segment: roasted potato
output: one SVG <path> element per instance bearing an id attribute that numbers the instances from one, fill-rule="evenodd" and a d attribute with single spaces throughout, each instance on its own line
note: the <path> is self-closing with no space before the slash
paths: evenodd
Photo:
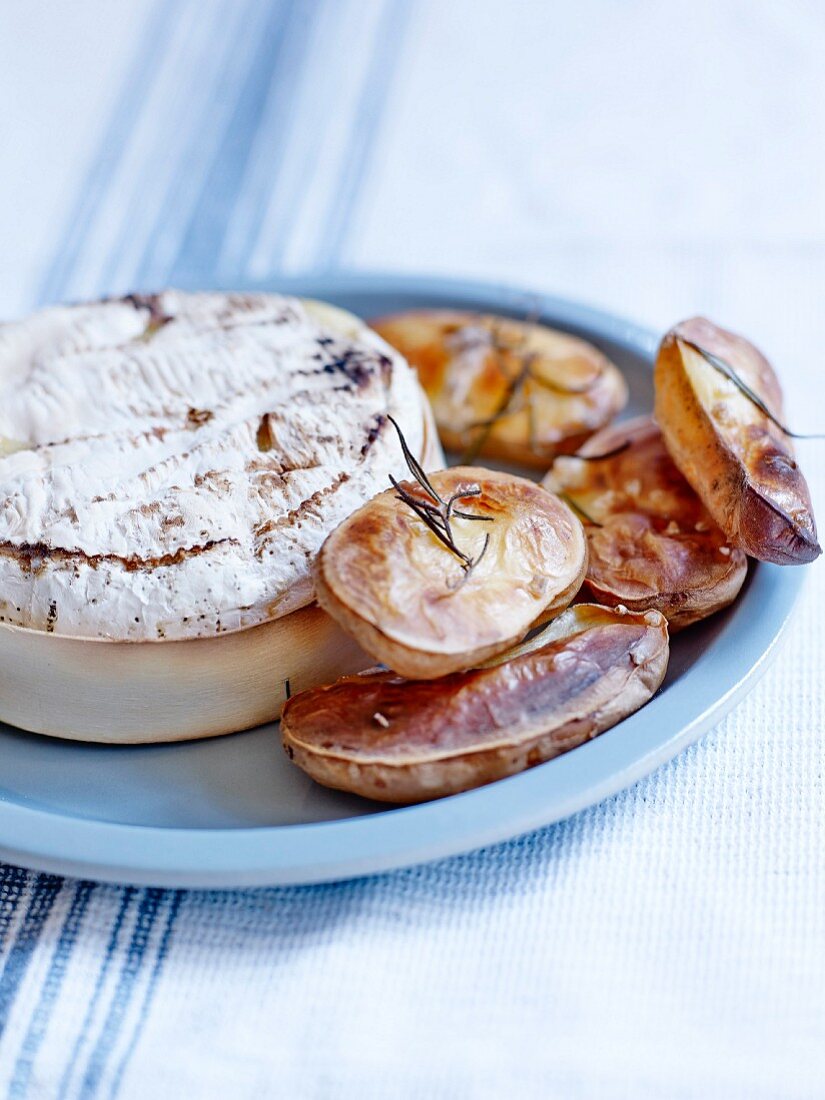
<path id="1" fill-rule="evenodd" d="M 433 407 L 442 444 L 452 451 L 473 455 L 479 454 L 545 468 L 557 454 L 572 452 L 593 432 L 609 422 L 627 402 L 627 387 L 619 370 L 595 347 L 578 338 L 538 324 L 460 311 L 420 310 L 386 317 L 371 322 L 376 331 L 415 367 Z"/>
<path id="2" fill-rule="evenodd" d="M 564 495 L 580 509 L 588 539 L 589 562 L 583 590 L 600 603 L 614 606 L 621 604 L 638 611 L 653 608 L 667 616 L 672 632 L 703 618 L 733 602 L 744 581 L 748 564 L 744 553 L 732 547 L 671 459 L 659 429 L 651 418 L 643 417 L 604 429 L 588 441 L 576 456 L 560 456 L 545 479 L 545 486 Z"/>
<path id="3" fill-rule="evenodd" d="M 453 549 L 437 535 L 427 517 L 435 511 L 434 498 L 419 482 L 407 481 L 374 497 L 328 536 L 316 560 L 314 576 L 317 597 L 321 605 L 371 654 L 401 675 L 426 679 L 465 669 L 513 645 L 538 621 L 569 604 L 579 589 L 586 567 L 586 543 L 581 523 L 567 505 L 535 483 L 519 477 L 478 468 L 458 467 L 429 475 L 429 486 L 448 510 Z"/>
<path id="4" fill-rule="evenodd" d="M 663 681 L 669 655 L 667 621 L 657 612 L 636 613 L 581 603 L 565 611 L 531 641 L 477 669 L 453 674 L 438 681 L 405 680 L 392 672 L 372 670 L 293 697 L 283 711 L 281 725 L 284 748 L 294 763 L 323 785 L 388 802 L 419 802 L 474 788 L 544 762 L 596 736 L 645 704 Z"/>
<path id="5" fill-rule="evenodd" d="M 751 343 L 700 317 L 677 324 L 661 341 L 655 366 L 655 413 L 671 456 L 733 545 L 760 560 L 783 564 L 809 563 L 821 553 L 807 484 L 796 462 L 791 441 L 782 426 L 782 391 L 771 365 Z"/>

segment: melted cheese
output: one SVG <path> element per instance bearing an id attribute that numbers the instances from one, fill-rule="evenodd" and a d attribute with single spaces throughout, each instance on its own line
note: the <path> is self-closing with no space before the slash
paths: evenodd
<path id="1" fill-rule="evenodd" d="M 283 615 L 313 600 L 309 566 L 327 533 L 352 511 L 406 470 L 388 413 L 399 419 L 412 449 L 420 453 L 423 435 L 422 406 L 414 375 L 403 359 L 358 320 L 331 307 L 265 294 L 187 294 L 169 290 L 160 296 L 48 309 L 25 320 L 0 326 L 0 621 L 77 636 L 148 640 L 203 636 L 242 628 Z"/>

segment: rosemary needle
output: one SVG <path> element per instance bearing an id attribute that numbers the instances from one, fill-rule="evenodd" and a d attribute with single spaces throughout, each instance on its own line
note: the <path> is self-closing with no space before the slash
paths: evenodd
<path id="1" fill-rule="evenodd" d="M 790 438 L 802 440 L 823 439 L 825 435 L 821 434 L 808 434 L 796 433 L 783 424 L 769 408 L 761 397 L 755 392 L 727 362 L 688 338 L 677 334 L 676 339 L 698 353 L 710 365 L 735 385 L 739 390 L 760 412 L 784 434 Z"/>
<path id="2" fill-rule="evenodd" d="M 603 371 L 598 370 L 596 376 L 581 386 L 566 386 L 543 377 L 535 372 L 535 363 L 541 356 L 536 350 L 527 350 L 529 326 L 536 323 L 537 316 L 524 322 L 525 326 L 521 340 L 514 344 L 503 339 L 497 325 L 491 331 L 491 349 L 496 357 L 501 374 L 507 375 L 502 358 L 503 353 L 513 354 L 520 362 L 520 369 L 509 378 L 505 391 L 497 408 L 489 418 L 472 425 L 470 429 L 480 429 L 479 433 L 462 456 L 462 462 L 469 463 L 476 458 L 485 445 L 493 429 L 505 416 L 520 411 L 523 405 L 516 406 L 516 398 L 521 397 L 526 402 L 530 423 L 529 427 L 530 447 L 536 450 L 535 429 L 535 410 L 529 398 L 523 391 L 528 382 L 538 388 L 566 396 L 580 395 L 589 392 Z"/>
<path id="3" fill-rule="evenodd" d="M 475 521 L 493 522 L 493 517 L 476 515 L 462 511 L 455 507 L 458 501 L 480 496 L 481 488 L 477 485 L 470 485 L 457 491 L 446 502 L 441 498 L 421 465 L 409 449 L 402 431 L 394 418 L 387 416 L 396 430 L 408 469 L 429 500 L 418 497 L 390 475 L 390 481 L 396 491 L 398 498 L 414 512 L 442 544 L 458 558 L 464 571 L 463 584 L 471 572 L 483 557 L 488 547 L 490 539 L 488 534 L 478 555 L 474 560 L 456 544 L 452 529 L 452 518 L 460 518 Z"/>

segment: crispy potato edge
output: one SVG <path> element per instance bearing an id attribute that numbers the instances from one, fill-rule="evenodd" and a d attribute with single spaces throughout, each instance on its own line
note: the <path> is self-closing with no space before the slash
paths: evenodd
<path id="1" fill-rule="evenodd" d="M 646 632 L 632 650 L 629 669 L 615 666 L 597 681 L 598 699 L 594 701 L 595 687 L 589 686 L 576 701 L 571 714 L 548 725 L 547 716 L 518 731 L 513 742 L 475 750 L 459 752 L 454 756 L 414 764 L 362 763 L 350 758 L 308 748 L 289 724 L 294 701 L 288 703 L 281 720 L 283 747 L 291 760 L 320 784 L 379 801 L 400 804 L 426 801 L 469 790 L 505 778 L 549 760 L 599 735 L 642 707 L 658 691 L 667 670 L 669 651 L 667 621 L 659 612 L 645 612 Z"/>
<path id="2" fill-rule="evenodd" d="M 754 482 L 748 470 L 721 437 L 688 378 L 679 346 L 679 325 L 663 337 L 657 356 L 654 373 L 654 402 L 655 416 L 673 460 L 732 544 L 754 558 L 780 565 L 808 564 L 822 553 L 817 539 L 798 525 L 791 516 L 764 494 Z M 803 502 L 810 512 L 810 497 L 803 477 Z"/>
<path id="3" fill-rule="evenodd" d="M 591 388 L 599 403 L 600 421 L 591 427 L 568 431 L 551 445 L 535 447 L 530 444 L 504 440 L 494 431 L 490 432 L 478 451 L 479 456 L 517 464 L 536 470 L 543 470 L 558 456 L 575 452 L 589 437 L 609 424 L 626 406 L 629 395 L 628 384 L 621 370 L 598 346 L 578 335 L 559 329 L 545 321 L 526 322 L 522 319 L 502 317 L 504 321 L 517 325 L 531 324 L 550 333 L 577 341 L 601 366 L 601 373 Z M 371 318 L 367 323 L 417 370 L 415 356 L 408 345 L 404 348 L 395 327 L 414 318 L 434 326 L 433 341 L 436 337 L 437 326 L 445 322 L 470 324 L 475 317 L 489 318 L 495 315 L 483 313 L 478 316 L 469 310 L 412 309 Z M 477 432 L 455 429 L 439 417 L 436 422 L 442 446 L 455 454 L 463 454 L 473 447 L 477 438 Z M 432 405 L 437 406 L 439 393 L 431 393 Z"/>
<path id="4" fill-rule="evenodd" d="M 566 515 L 576 536 L 581 538 L 579 569 L 567 585 L 556 594 L 533 620 L 492 644 L 472 647 L 456 652 L 436 652 L 407 645 L 391 637 L 345 602 L 331 586 L 325 574 L 326 560 L 335 544 L 335 536 L 354 517 L 349 517 L 326 538 L 313 564 L 312 570 L 316 598 L 321 607 L 351 635 L 365 651 L 401 675 L 411 679 L 435 679 L 454 672 L 466 670 L 505 651 L 518 642 L 533 628 L 546 622 L 571 603 L 581 588 L 587 570 L 589 550 L 583 527 L 575 514 L 565 502 L 540 484 L 496 471 L 484 471 L 493 478 L 512 478 L 554 498 L 554 502 Z M 462 471 L 464 467 L 452 467 L 451 471 Z M 368 501 L 354 516 L 370 505 Z M 377 497 L 392 490 L 383 490 Z"/>

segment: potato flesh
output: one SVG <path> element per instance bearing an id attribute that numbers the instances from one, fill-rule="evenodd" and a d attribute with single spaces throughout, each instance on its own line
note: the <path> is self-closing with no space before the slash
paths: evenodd
<path id="1" fill-rule="evenodd" d="M 705 359 L 695 346 L 701 347 L 727 364 L 759 396 L 777 419 L 783 418 L 781 388 L 769 363 L 750 343 L 699 317 L 676 326 L 662 341 L 656 363 L 656 414 L 672 457 L 733 545 L 754 557 L 779 564 L 793 564 L 811 561 L 820 553 L 808 486 L 795 460 L 791 441 L 738 387 Z"/>
<path id="2" fill-rule="evenodd" d="M 597 523 L 603 523 L 612 516 L 622 513 L 639 513 L 668 522 L 676 522 L 681 530 L 706 529 L 710 522 L 709 514 L 673 462 L 665 446 L 660 430 L 650 416 L 614 425 L 593 436 L 581 449 L 578 456 L 560 456 L 544 482 L 551 490 L 555 487 L 566 493 Z M 601 454 L 607 457 L 595 461 Z"/>
<path id="3" fill-rule="evenodd" d="M 13 440 L 6 437 L 0 436 L 0 458 L 9 456 L 27 448 L 27 444 Z"/>
<path id="4" fill-rule="evenodd" d="M 574 449 L 591 433 L 610 421 L 625 404 L 628 390 L 616 367 L 593 346 L 573 336 L 543 326 L 496 317 L 449 311 L 415 311 L 374 321 L 372 326 L 416 368 L 433 407 L 443 444 L 455 452 L 481 445 L 478 453 L 544 466 L 557 454 Z M 529 369 L 508 403 L 511 388 L 528 364 Z M 490 428 L 480 427 L 492 419 Z"/>
<path id="5" fill-rule="evenodd" d="M 539 616 L 571 601 L 583 579 L 587 549 L 581 524 L 566 505 L 536 484 L 518 477 L 475 468 L 458 467 L 431 475 L 432 484 L 444 500 L 465 489 L 479 487 L 482 494 L 458 502 L 458 508 L 491 521 L 473 521 L 454 517 L 452 526 L 457 545 L 477 563 L 467 574 L 460 561 L 391 489 L 377 496 L 347 520 L 327 538 L 316 564 L 316 587 L 321 605 L 358 638 L 360 644 L 378 659 L 406 675 L 438 676 L 505 649 L 523 636 Z M 410 481 L 402 485 L 425 501 L 423 490 Z M 357 634 L 360 623 L 368 627 L 364 636 Z M 490 540 L 482 557 L 485 539 Z"/>
<path id="6" fill-rule="evenodd" d="M 779 459 L 784 459 L 789 472 L 795 467 L 792 443 L 768 421 L 747 396 L 740 391 L 733 381 L 727 379 L 711 366 L 698 352 L 680 342 L 680 349 L 686 374 L 700 401 L 719 433 L 723 435 L 732 452 L 745 469 L 754 474 L 765 464 L 766 452 L 770 452 L 770 460 L 775 470 Z M 805 522 L 808 512 L 807 503 L 802 503 L 792 481 L 777 480 L 770 486 L 770 497 L 793 522 Z"/>
<path id="7" fill-rule="evenodd" d="M 635 609 L 654 608 L 666 615 L 673 629 L 679 629 L 726 606 L 737 595 L 746 574 L 746 556 L 728 545 L 727 540 L 671 459 L 657 425 L 648 417 L 610 427 L 592 438 L 579 453 L 593 456 L 606 455 L 627 442 L 627 448 L 603 460 L 585 461 L 575 456 L 558 458 L 546 480 L 547 486 L 566 493 L 594 523 L 586 525 L 589 549 L 589 562 L 585 586 L 595 600 L 609 605 L 624 604 Z"/>
<path id="8" fill-rule="evenodd" d="M 551 758 L 595 736 L 644 704 L 662 682 L 668 660 L 667 622 L 656 612 L 640 614 L 579 604 L 563 613 L 540 637 L 480 669 L 454 674 L 438 681 L 412 681 L 381 671 L 342 679 L 330 687 L 303 693 L 289 701 L 282 717 L 283 746 L 293 761 L 322 783 L 369 797 L 392 801 L 417 801 L 441 796 L 490 782 Z"/>

